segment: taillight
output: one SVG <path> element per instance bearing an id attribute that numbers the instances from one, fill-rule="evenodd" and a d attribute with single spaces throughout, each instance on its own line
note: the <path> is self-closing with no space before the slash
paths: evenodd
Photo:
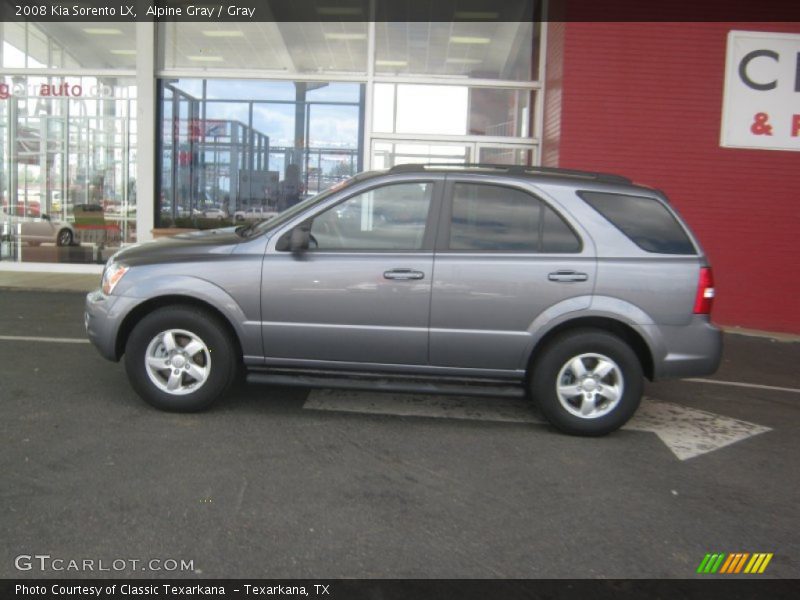
<path id="1" fill-rule="evenodd" d="M 715 293 L 712 270 L 710 267 L 701 267 L 699 274 L 699 278 L 693 313 L 697 314 L 710 314 Z"/>

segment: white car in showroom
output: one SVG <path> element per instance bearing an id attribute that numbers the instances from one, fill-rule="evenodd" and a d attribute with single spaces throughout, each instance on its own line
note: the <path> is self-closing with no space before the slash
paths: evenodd
<path id="1" fill-rule="evenodd" d="M 12 209 L 11 215 L 7 207 L 3 207 L 2 214 L 0 214 L 0 231 L 4 236 L 8 235 L 10 239 L 15 240 L 19 231 L 21 240 L 31 245 L 38 245 L 42 243 L 53 243 L 59 246 L 69 246 L 73 244 L 76 238 L 73 226 L 69 223 L 58 220 L 52 220 L 48 215 L 32 216 L 29 212 L 28 216 L 22 216 L 12 213 L 19 212 Z"/>
<path id="2" fill-rule="evenodd" d="M 234 214 L 234 220 L 238 222 L 247 221 L 257 221 L 270 219 L 278 214 L 278 212 L 262 207 L 251 207 L 243 210 L 237 210 Z"/>

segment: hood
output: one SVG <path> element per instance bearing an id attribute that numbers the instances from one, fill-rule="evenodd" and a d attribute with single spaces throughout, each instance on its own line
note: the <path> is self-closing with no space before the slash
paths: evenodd
<path id="1" fill-rule="evenodd" d="M 114 260 L 133 266 L 143 264 L 149 264 L 197 259 L 199 257 L 232 253 L 235 246 L 245 240 L 235 233 L 236 227 L 216 229 L 185 233 L 174 236 L 132 246 L 121 250 L 114 255 Z"/>

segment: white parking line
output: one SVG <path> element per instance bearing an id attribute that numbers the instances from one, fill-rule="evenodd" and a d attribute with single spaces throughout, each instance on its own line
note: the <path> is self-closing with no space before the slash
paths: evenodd
<path id="1" fill-rule="evenodd" d="M 77 338 L 67 338 L 45 337 L 23 336 L 14 336 L 0 335 L 0 341 L 14 341 L 33 342 L 56 343 L 71 343 L 75 344 L 80 343 L 89 343 L 89 339 Z"/>
<path id="2" fill-rule="evenodd" d="M 687 378 L 682 380 L 685 381 L 721 385 L 748 388 L 795 393 L 800 393 L 800 389 L 784 387 L 738 382 L 734 382 L 708 379 L 698 378 Z"/>

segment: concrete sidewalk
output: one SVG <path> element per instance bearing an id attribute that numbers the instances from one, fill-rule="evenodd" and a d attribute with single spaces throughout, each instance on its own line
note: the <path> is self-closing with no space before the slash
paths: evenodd
<path id="1" fill-rule="evenodd" d="M 0 290 L 7 289 L 33 291 L 72 292 L 87 292 L 99 287 L 100 281 L 100 274 L 83 274 L 48 272 L 0 271 Z"/>

